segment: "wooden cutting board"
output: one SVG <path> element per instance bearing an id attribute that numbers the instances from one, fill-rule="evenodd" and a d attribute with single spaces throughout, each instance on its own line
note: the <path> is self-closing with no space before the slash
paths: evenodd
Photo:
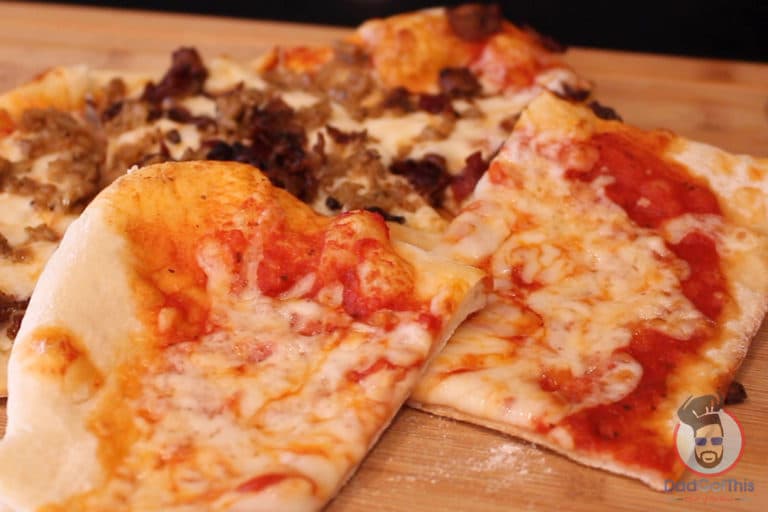
<path id="1" fill-rule="evenodd" d="M 728 408 L 743 426 L 745 449 L 739 464 L 720 479 L 753 482 L 754 492 L 669 494 L 652 491 L 636 481 L 583 467 L 547 451 L 485 429 L 404 409 L 353 478 L 328 509 L 333 512 L 370 511 L 461 511 L 554 510 L 593 511 L 618 509 L 668 511 L 685 508 L 699 510 L 762 510 L 768 503 L 768 381 L 765 370 L 768 359 L 768 326 L 763 325 L 738 376 L 749 392 L 747 403 Z M 162 71 L 168 66 L 170 51 L 181 45 L 195 45 L 207 58 L 223 53 L 238 59 L 250 59 L 275 44 L 325 43 L 346 33 L 345 29 L 206 17 L 22 3 L 0 3 L 0 92 L 24 82 L 51 66 L 85 63 L 94 67 Z M 577 48 L 569 51 L 566 59 L 583 75 L 594 81 L 600 102 L 615 108 L 628 122 L 645 128 L 666 127 L 686 136 L 723 147 L 728 150 L 768 157 L 768 65 L 611 52 Z M 3 428 L 5 407 L 0 408 Z"/>

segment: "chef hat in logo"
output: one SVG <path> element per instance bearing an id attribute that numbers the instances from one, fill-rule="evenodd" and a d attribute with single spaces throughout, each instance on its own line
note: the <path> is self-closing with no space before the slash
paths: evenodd
<path id="1" fill-rule="evenodd" d="M 678 410 L 678 416 L 682 422 L 692 427 L 694 431 L 706 425 L 716 424 L 721 425 L 720 412 L 722 405 L 720 398 L 713 395 L 704 395 L 693 398 L 689 397 Z"/>

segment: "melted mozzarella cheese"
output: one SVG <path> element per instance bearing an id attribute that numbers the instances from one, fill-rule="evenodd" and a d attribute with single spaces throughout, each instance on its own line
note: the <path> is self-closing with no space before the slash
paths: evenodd
<path id="1" fill-rule="evenodd" d="M 179 123 L 165 118 L 161 118 L 148 125 L 142 126 L 123 133 L 108 142 L 107 155 L 108 168 L 114 159 L 114 155 L 121 147 L 139 143 L 144 138 L 148 136 L 156 136 L 158 140 L 171 130 L 176 130 L 180 136 L 180 142 L 172 143 L 165 137 L 164 142 L 169 151 L 171 159 L 181 160 L 187 150 L 195 150 L 199 148 L 201 143 L 201 135 L 199 130 L 195 125 Z"/>
<path id="2" fill-rule="evenodd" d="M 266 82 L 254 71 L 231 60 L 226 58 L 214 58 L 209 65 L 209 75 L 206 81 L 206 89 L 212 92 L 222 92 L 233 88 L 242 83 L 247 87 L 262 90 L 266 87 Z"/>
<path id="3" fill-rule="evenodd" d="M 199 95 L 197 96 L 193 96 L 186 98 L 181 101 L 181 105 L 188 110 L 193 116 L 207 116 L 213 118 L 216 116 L 216 104 L 214 100 L 205 96 Z"/>

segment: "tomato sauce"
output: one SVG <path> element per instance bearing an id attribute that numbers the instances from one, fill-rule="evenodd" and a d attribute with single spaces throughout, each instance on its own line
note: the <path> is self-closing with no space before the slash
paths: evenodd
<path id="1" fill-rule="evenodd" d="M 424 361 L 420 359 L 411 365 L 403 366 L 390 362 L 386 357 L 381 357 L 369 367 L 361 371 L 352 370 L 346 373 L 347 380 L 351 382 L 357 383 L 372 375 L 381 371 L 397 371 L 397 380 L 400 380 L 407 375 L 410 371 L 421 367 Z"/>
<path id="2" fill-rule="evenodd" d="M 695 354 L 708 337 L 705 333 L 686 339 L 677 339 L 650 328 L 640 328 L 634 332 L 630 345 L 625 351 L 643 366 L 643 375 L 636 389 L 620 401 L 585 409 L 566 418 L 564 422 L 573 436 L 575 445 L 586 450 L 610 452 L 620 461 L 657 469 L 663 472 L 670 472 L 679 461 L 675 449 L 666 438 L 661 437 L 646 423 L 667 396 L 667 376 L 689 356 Z"/>
<path id="3" fill-rule="evenodd" d="M 257 272 L 258 286 L 265 295 L 274 297 L 292 288 L 301 278 L 316 270 L 319 264 L 320 250 L 323 243 L 322 233 L 302 233 L 289 229 L 284 223 L 273 228 L 272 236 L 266 233 L 263 249 L 263 258 L 259 264 Z"/>
<path id="4" fill-rule="evenodd" d="M 664 436 L 660 437 L 653 426 L 647 423 L 667 395 L 668 388 L 667 377 L 688 357 L 697 353 L 710 336 L 712 331 L 698 333 L 687 339 L 677 339 L 640 324 L 635 330 L 629 346 L 624 350 L 643 366 L 643 375 L 636 389 L 620 401 L 583 410 L 566 418 L 564 423 L 573 435 L 576 446 L 589 450 L 611 452 L 617 460 L 669 472 L 679 463 L 675 449 Z M 590 143 L 598 149 L 599 158 L 587 172 L 571 169 L 566 172 L 566 178 L 589 183 L 601 175 L 611 176 L 614 181 L 605 187 L 606 196 L 622 208 L 635 223 L 644 228 L 658 228 L 666 221 L 687 213 L 721 215 L 717 199 L 707 185 L 696 180 L 679 164 L 665 160 L 658 156 L 667 143 L 663 137 L 639 136 L 635 139 L 626 134 L 605 133 L 594 136 Z M 684 295 L 710 320 L 717 321 L 727 298 L 726 282 L 720 267 L 720 261 L 715 242 L 711 237 L 699 231 L 692 231 L 675 244 L 667 242 L 669 250 L 689 265 L 690 273 L 680 283 Z M 551 385 L 550 380 L 544 380 L 543 385 Z"/>
<path id="5" fill-rule="evenodd" d="M 689 276 L 681 282 L 684 295 L 704 314 L 712 320 L 717 320 L 723 308 L 727 295 L 725 279 L 719 265 L 719 258 L 714 241 L 708 236 L 698 231 L 694 231 L 689 233 L 676 244 L 667 244 L 671 251 L 688 263 L 690 271 Z"/>
<path id="6" fill-rule="evenodd" d="M 593 136 L 589 144 L 598 149 L 599 157 L 590 170 L 584 171 L 569 169 L 566 173 L 566 178 L 589 182 L 602 175 L 611 176 L 614 181 L 605 187 L 606 196 L 623 208 L 629 217 L 642 227 L 657 228 L 665 221 L 686 213 L 721 214 L 717 199 L 707 185 L 693 178 L 682 165 L 664 159 L 659 156 L 665 145 L 665 139 L 653 139 L 637 141 L 625 134 L 615 133 L 604 133 Z"/>
<path id="7" fill-rule="evenodd" d="M 249 492 L 259 492 L 266 488 L 279 483 L 289 477 L 289 475 L 284 473 L 269 473 L 252 478 L 239 485 L 235 491 L 244 493 Z"/>

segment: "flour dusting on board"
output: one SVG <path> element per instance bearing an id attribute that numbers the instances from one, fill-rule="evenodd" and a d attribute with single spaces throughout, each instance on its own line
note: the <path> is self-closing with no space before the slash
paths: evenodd
<path id="1" fill-rule="evenodd" d="M 456 457 L 455 451 L 448 452 L 441 447 L 450 442 L 449 434 L 452 420 L 436 418 L 439 423 L 436 432 L 440 441 L 435 456 L 440 462 L 427 468 L 419 468 L 418 474 L 393 474 L 388 477 L 388 481 L 402 483 L 428 482 L 432 485 L 469 477 L 482 482 L 486 492 L 497 492 L 518 483 L 524 475 L 539 473 L 552 473 L 552 468 L 547 465 L 544 454 L 533 444 L 510 438 L 500 437 L 497 445 L 473 451 L 468 457 Z"/>

